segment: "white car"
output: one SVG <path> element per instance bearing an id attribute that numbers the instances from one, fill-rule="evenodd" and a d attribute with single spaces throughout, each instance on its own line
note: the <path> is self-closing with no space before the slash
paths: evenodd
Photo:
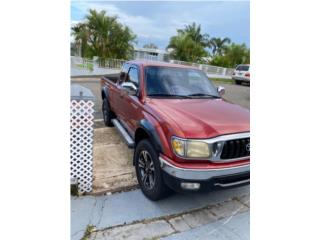
<path id="1" fill-rule="evenodd" d="M 237 66 L 233 74 L 232 75 L 232 79 L 236 81 L 234 82 L 237 84 L 241 84 L 243 82 L 250 83 L 250 65 L 248 64 L 242 64 Z"/>

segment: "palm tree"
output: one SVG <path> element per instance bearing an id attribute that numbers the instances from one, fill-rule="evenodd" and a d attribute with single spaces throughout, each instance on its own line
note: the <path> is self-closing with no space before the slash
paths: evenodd
<path id="1" fill-rule="evenodd" d="M 170 55 L 175 59 L 183 61 L 196 62 L 201 60 L 201 58 L 207 56 L 207 53 L 204 48 L 200 43 L 194 41 L 190 35 L 186 33 L 180 32 L 179 31 L 177 36 L 175 36 L 171 37 L 169 44 L 166 49 L 171 49 L 171 51 Z"/>
<path id="2" fill-rule="evenodd" d="M 231 41 L 230 38 L 224 37 L 226 38 L 220 39 L 222 38 L 213 38 L 210 40 L 210 44 L 212 47 L 212 51 L 213 55 L 215 55 L 222 56 L 225 51 L 227 47 L 227 44 L 230 44 Z"/>
<path id="3" fill-rule="evenodd" d="M 246 64 L 250 63 L 250 49 L 247 48 L 245 44 L 238 44 L 232 43 L 232 44 L 226 47 L 223 55 L 216 55 L 213 59 L 210 64 L 218 66 L 234 68 L 236 65 L 241 64 Z"/>
<path id="4" fill-rule="evenodd" d="M 243 64 L 250 63 L 250 50 L 248 49 L 247 48 L 245 44 L 241 44 L 241 45 L 233 43 L 226 49 L 225 57 L 228 59 L 230 67 L 234 67 L 239 64 Z"/>
<path id="5" fill-rule="evenodd" d="M 81 57 L 85 57 L 87 55 L 88 47 L 87 40 L 88 42 L 88 31 L 85 24 L 81 23 L 78 23 L 78 24 L 74 26 L 71 28 L 72 32 L 72 34 L 75 38 L 75 45 L 77 49 L 80 49 L 80 55 Z"/>
<path id="6" fill-rule="evenodd" d="M 198 26 L 194 21 L 191 25 L 186 25 L 184 29 L 178 29 L 177 32 L 179 33 L 188 34 L 191 38 L 194 41 L 204 47 L 207 47 L 209 43 L 208 38 L 209 40 L 209 35 L 205 33 L 206 34 L 202 34 L 201 31 L 201 27 L 200 23 Z"/>
<path id="7" fill-rule="evenodd" d="M 103 59 L 106 58 L 121 58 L 123 59 L 128 58 L 132 55 L 133 51 L 133 44 L 137 36 L 133 34 L 130 28 L 119 23 L 116 16 L 108 16 L 105 11 L 98 12 L 95 10 L 90 9 L 88 14 L 84 22 L 78 24 L 72 28 L 72 33 L 75 37 L 76 41 L 80 41 L 78 40 L 81 39 L 81 44 L 83 44 L 88 48 L 82 55 L 84 57 L 90 57 L 97 56 Z"/>

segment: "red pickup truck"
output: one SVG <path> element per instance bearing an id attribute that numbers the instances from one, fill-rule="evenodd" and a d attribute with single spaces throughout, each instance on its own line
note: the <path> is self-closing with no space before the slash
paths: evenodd
<path id="1" fill-rule="evenodd" d="M 224 92 L 224 88 L 214 86 L 205 73 L 196 68 L 174 64 L 146 61 L 128 61 L 123 65 L 120 75 L 115 77 L 105 76 L 101 79 L 102 108 L 105 126 L 115 126 L 129 147 L 134 149 L 133 162 L 140 187 L 145 196 L 152 200 L 157 200 L 167 196 L 170 191 L 207 191 L 219 188 L 224 188 L 243 185 L 250 183 L 250 117 L 249 111 L 235 104 L 226 101 L 220 97 Z"/>

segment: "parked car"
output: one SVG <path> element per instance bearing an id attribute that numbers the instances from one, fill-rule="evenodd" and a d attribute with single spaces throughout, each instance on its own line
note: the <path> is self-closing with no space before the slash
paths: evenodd
<path id="1" fill-rule="evenodd" d="M 232 75 L 232 79 L 236 81 L 234 82 L 237 84 L 241 84 L 243 82 L 250 83 L 250 65 L 248 64 L 240 64 L 242 65 L 238 65 Z"/>
<path id="2" fill-rule="evenodd" d="M 209 191 L 219 188 L 225 188 L 250 184 L 250 134 L 249 111 L 237 105 L 226 101 L 221 98 L 225 88 L 214 86 L 205 73 L 194 67 L 166 63 L 143 61 L 130 61 L 125 63 L 119 76 L 105 76 L 101 78 L 102 110 L 106 126 L 115 126 L 129 147 L 134 149 L 133 162 L 140 187 L 145 196 L 152 200 L 158 200 L 168 195 L 172 191 Z"/>

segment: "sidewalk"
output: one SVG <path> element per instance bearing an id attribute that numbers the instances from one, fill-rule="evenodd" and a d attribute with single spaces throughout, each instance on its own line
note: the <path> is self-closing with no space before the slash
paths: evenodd
<path id="1" fill-rule="evenodd" d="M 71 197 L 71 238 L 75 240 L 83 237 L 88 226 L 92 226 L 93 230 L 88 237 L 95 239 L 122 239 L 123 236 L 127 239 L 137 239 L 167 237 L 173 234 L 178 234 L 188 231 L 193 234 L 197 234 L 196 228 L 212 223 L 224 218 L 236 216 L 240 213 L 249 211 L 249 186 L 232 189 L 217 191 L 205 194 L 175 194 L 168 198 L 157 202 L 153 202 L 144 197 L 139 189 L 134 191 L 118 193 L 110 196 L 97 196 Z M 224 234 L 219 231 L 218 234 Z"/>
<path id="2" fill-rule="evenodd" d="M 250 230 L 250 214 L 248 210 L 247 212 L 241 213 L 232 217 L 228 217 L 212 223 L 184 232 L 172 235 L 168 237 L 163 238 L 163 240 L 206 240 L 230 240 L 228 239 L 237 240 L 249 240 L 250 238 L 249 234 Z"/>

